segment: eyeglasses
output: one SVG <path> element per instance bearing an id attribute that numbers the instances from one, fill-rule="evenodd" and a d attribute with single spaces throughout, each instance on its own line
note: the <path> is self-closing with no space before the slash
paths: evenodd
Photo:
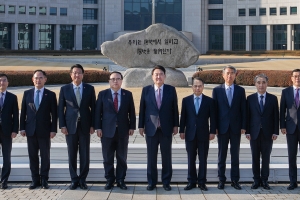
<path id="1" fill-rule="evenodd" d="M 77 75 L 82 75 L 84 73 L 80 72 L 72 72 L 72 74 Z"/>
<path id="2" fill-rule="evenodd" d="M 120 78 L 110 78 L 112 79 L 108 79 L 114 82 L 115 81 L 119 81 L 123 79 Z"/>
<path id="3" fill-rule="evenodd" d="M 300 79 L 300 76 L 291 76 L 296 79 L 298 79 L 296 78 Z"/>

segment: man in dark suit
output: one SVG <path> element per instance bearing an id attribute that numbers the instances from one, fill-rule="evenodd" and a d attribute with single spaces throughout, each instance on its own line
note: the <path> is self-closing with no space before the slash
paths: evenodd
<path id="1" fill-rule="evenodd" d="M 253 176 L 254 181 L 251 187 L 253 189 L 257 189 L 261 185 L 265 189 L 270 190 L 270 187 L 268 183 L 269 171 L 270 157 L 272 149 L 273 140 L 276 140 L 279 133 L 279 114 L 278 101 L 276 96 L 266 92 L 267 88 L 268 78 L 265 74 L 259 74 L 254 78 L 254 82 L 257 89 L 257 92 L 247 97 L 247 127 L 246 138 L 250 141 L 252 156 L 252 169 L 254 177 Z M 260 171 L 260 154 L 261 156 L 262 163 L 262 167 Z"/>
<path id="2" fill-rule="evenodd" d="M 179 131 L 181 139 L 185 139 L 187 155 L 188 155 L 188 183 L 184 190 L 190 190 L 196 187 L 196 183 L 198 183 L 198 187 L 202 190 L 207 191 L 206 183 L 207 165 L 207 161 L 209 146 L 209 140 L 213 140 L 215 136 L 216 126 L 216 119 L 215 104 L 213 99 L 203 94 L 204 84 L 203 80 L 198 77 L 194 77 L 193 82 L 192 88 L 194 94 L 183 98 L 182 102 L 182 106 L 180 124 L 180 129 Z M 196 166 L 196 158 L 198 152 L 199 164 L 199 171 L 197 177 Z"/>
<path id="3" fill-rule="evenodd" d="M 28 189 L 34 189 L 42 184 L 42 188 L 49 189 L 48 182 L 50 166 L 50 154 L 51 138 L 54 138 L 56 136 L 57 128 L 57 101 L 55 93 L 45 88 L 44 86 L 47 80 L 46 73 L 42 70 L 36 70 L 33 75 L 32 81 L 33 81 L 35 87 L 24 92 L 21 108 L 20 125 L 21 136 L 27 136 L 28 153 L 29 155 L 30 167 L 32 178 L 32 182 Z M 39 152 L 40 150 L 41 164 L 41 168 L 39 173 Z"/>
<path id="4" fill-rule="evenodd" d="M 2 147 L 3 164 L 1 172 L 1 182 L 0 189 L 7 189 L 8 187 L 7 183 L 11 170 L 11 158 L 12 142 L 12 138 L 15 138 L 18 132 L 19 124 L 19 116 L 18 103 L 17 96 L 7 91 L 8 83 L 9 85 L 7 74 L 0 74 L 0 139 Z"/>
<path id="5" fill-rule="evenodd" d="M 158 146 L 159 144 L 162 156 L 162 172 L 161 179 L 162 177 L 163 188 L 167 191 L 171 190 L 170 182 L 172 177 L 172 153 L 171 148 L 173 135 L 177 135 L 179 123 L 177 96 L 175 88 L 164 83 L 166 76 L 164 67 L 157 65 L 152 71 L 152 78 L 155 85 L 150 85 L 143 88 L 140 102 L 139 125 L 139 131 L 142 136 L 146 135 L 147 151 L 147 177 L 148 183 L 147 190 L 152 190 L 156 187 L 158 175 L 157 168 L 157 160 Z"/>
<path id="6" fill-rule="evenodd" d="M 223 70 L 223 77 L 226 83 L 218 86 L 213 89 L 212 96 L 216 103 L 217 107 L 217 131 L 216 131 L 218 138 L 218 174 L 219 180 L 218 189 L 224 189 L 224 185 L 226 181 L 225 171 L 226 169 L 226 162 L 229 139 L 230 141 L 231 165 L 231 186 L 238 190 L 242 189 L 239 183 L 240 174 L 239 167 L 239 155 L 241 134 L 244 134 L 246 130 L 246 97 L 244 88 L 234 84 L 235 79 L 237 71 L 233 66 L 227 65 Z"/>
<path id="7" fill-rule="evenodd" d="M 300 142 L 300 113 L 299 104 L 300 76 L 300 69 L 296 69 L 292 71 L 291 79 L 294 85 L 287 88 L 282 91 L 280 106 L 280 128 L 282 133 L 287 135 L 286 136 L 288 149 L 289 171 L 290 184 L 287 188 L 288 190 L 292 190 L 298 187 L 297 180 L 297 161 L 298 145 Z"/>
<path id="8" fill-rule="evenodd" d="M 127 169 L 127 156 L 129 136 L 133 135 L 136 125 L 136 120 L 134 103 L 132 93 L 129 91 L 121 88 L 123 77 L 120 72 L 115 71 L 110 74 L 109 83 L 111 88 L 99 92 L 95 112 L 95 129 L 97 130 L 97 134 L 101 139 L 103 159 L 104 160 L 105 178 L 108 179 L 104 189 L 108 190 L 112 188 L 116 179 L 117 186 L 126 191 L 127 187 L 124 181 Z M 116 168 L 116 175 L 114 175 L 114 154 L 116 154 L 117 165 Z"/>
<path id="9" fill-rule="evenodd" d="M 58 109 L 59 115 L 59 126 L 63 134 L 65 134 L 68 148 L 69 168 L 71 179 L 71 183 L 69 187 L 72 190 L 76 189 L 79 184 L 81 189 L 87 189 L 86 178 L 89 172 L 90 156 L 90 134 L 94 134 L 94 121 L 95 99 L 95 91 L 93 86 L 82 82 L 84 71 L 83 67 L 79 64 L 76 64 L 71 67 L 70 72 L 72 83 L 66 85 L 60 88 L 59 103 Z M 80 164 L 80 174 L 77 176 L 77 154 L 79 148 Z"/>

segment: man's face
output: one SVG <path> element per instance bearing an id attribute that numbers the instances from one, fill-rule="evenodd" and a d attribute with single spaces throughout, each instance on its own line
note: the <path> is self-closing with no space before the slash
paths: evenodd
<path id="1" fill-rule="evenodd" d="M 203 82 L 199 80 L 194 80 L 193 83 L 192 87 L 193 91 L 193 92 L 196 96 L 200 96 L 202 94 L 204 87 Z"/>
<path id="2" fill-rule="evenodd" d="M 42 72 L 36 72 L 33 77 L 32 80 L 34 84 L 34 86 L 38 89 L 42 89 L 40 88 L 44 87 L 45 83 L 46 83 L 47 79 L 43 74 Z"/>
<path id="3" fill-rule="evenodd" d="M 9 83 L 6 77 L 4 76 L 2 77 L 0 77 L 0 91 L 4 92 L 7 88 Z"/>
<path id="4" fill-rule="evenodd" d="M 223 78 L 224 78 L 226 84 L 230 86 L 231 85 L 232 85 L 235 79 L 236 75 L 233 69 L 227 68 L 226 68 L 223 74 Z"/>
<path id="5" fill-rule="evenodd" d="M 73 68 L 71 73 L 70 74 L 72 80 L 75 85 L 80 85 L 82 81 L 83 77 L 83 73 L 81 69 L 82 68 L 75 68 L 77 67 Z"/>
<path id="6" fill-rule="evenodd" d="M 293 72 L 291 79 L 293 83 L 294 86 L 296 87 L 300 87 L 300 72 Z"/>
<path id="7" fill-rule="evenodd" d="M 122 79 L 120 74 L 116 73 L 114 73 L 110 75 L 110 81 L 109 79 L 110 88 L 115 91 L 118 91 L 121 87 L 122 83 Z"/>
<path id="8" fill-rule="evenodd" d="M 153 72 L 152 77 L 152 79 L 155 85 L 159 86 L 159 87 L 164 84 L 164 81 L 166 77 L 163 71 L 159 69 L 155 69 Z"/>
<path id="9" fill-rule="evenodd" d="M 258 78 L 257 79 L 255 83 L 256 89 L 257 87 L 257 92 L 260 94 L 264 94 L 266 92 L 267 88 L 267 82 L 265 78 L 260 77 Z"/>

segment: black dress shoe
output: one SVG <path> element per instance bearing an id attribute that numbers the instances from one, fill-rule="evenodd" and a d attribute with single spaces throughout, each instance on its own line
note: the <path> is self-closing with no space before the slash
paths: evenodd
<path id="1" fill-rule="evenodd" d="M 269 190 L 271 189 L 267 181 L 263 181 L 262 180 L 261 185 L 264 189 Z"/>
<path id="2" fill-rule="evenodd" d="M 8 187 L 7 182 L 5 181 L 1 183 L 1 189 L 7 189 Z"/>
<path id="3" fill-rule="evenodd" d="M 164 184 L 163 187 L 166 191 L 170 191 L 171 190 L 171 186 L 168 184 Z"/>
<path id="4" fill-rule="evenodd" d="M 198 184 L 198 188 L 199 188 L 204 191 L 207 191 L 208 190 L 206 185 L 204 184 Z"/>
<path id="5" fill-rule="evenodd" d="M 261 185 L 259 184 L 261 183 L 257 182 L 254 181 L 251 187 L 251 189 L 259 189 L 257 188 Z"/>
<path id="6" fill-rule="evenodd" d="M 43 179 L 42 180 L 42 188 L 45 189 L 49 189 L 48 181 Z"/>
<path id="7" fill-rule="evenodd" d="M 298 187 L 297 183 L 291 183 L 287 188 L 287 190 L 293 190 Z"/>
<path id="8" fill-rule="evenodd" d="M 231 184 L 231 186 L 238 190 L 241 190 L 241 187 L 239 183 L 237 182 L 239 181 L 232 181 Z"/>
<path id="9" fill-rule="evenodd" d="M 121 181 L 117 182 L 117 187 L 118 187 L 123 190 L 127 190 L 127 187 L 125 183 L 123 182 L 125 181 Z"/>
<path id="10" fill-rule="evenodd" d="M 80 188 L 84 190 L 88 189 L 88 187 L 85 181 L 80 181 L 79 184 Z"/>
<path id="11" fill-rule="evenodd" d="M 78 182 L 71 182 L 71 183 L 69 187 L 70 190 L 75 190 L 78 186 Z"/>
<path id="12" fill-rule="evenodd" d="M 218 185 L 218 189 L 224 189 L 224 184 L 226 184 L 222 181 L 219 181 Z"/>
<path id="13" fill-rule="evenodd" d="M 154 190 L 156 187 L 155 185 L 150 185 L 150 183 L 147 187 L 147 190 L 150 191 Z"/>
<path id="14" fill-rule="evenodd" d="M 194 183 L 188 183 L 186 187 L 185 186 L 184 190 L 190 190 L 196 187 L 196 184 Z"/>
<path id="15" fill-rule="evenodd" d="M 114 187 L 114 183 L 110 182 L 107 182 L 104 188 L 105 190 L 109 190 L 113 188 Z"/>
<path id="16" fill-rule="evenodd" d="M 39 186 L 41 186 L 40 182 L 35 182 L 33 180 L 29 187 L 30 191 L 32 189 L 34 189 Z"/>

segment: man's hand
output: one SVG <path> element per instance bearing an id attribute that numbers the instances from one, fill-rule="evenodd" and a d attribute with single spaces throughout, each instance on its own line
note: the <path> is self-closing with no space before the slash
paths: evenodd
<path id="1" fill-rule="evenodd" d="M 54 132 L 50 132 L 50 138 L 53 139 L 56 135 L 56 133 Z"/>
<path id="2" fill-rule="evenodd" d="M 209 138 L 209 140 L 213 140 L 215 138 L 215 134 L 210 133 Z"/>
<path id="3" fill-rule="evenodd" d="M 25 131 L 21 131 L 20 133 L 24 138 L 26 136 L 26 132 Z"/>
<path id="4" fill-rule="evenodd" d="M 11 138 L 15 138 L 17 135 L 17 133 L 13 132 L 12 131 Z"/>
<path id="5" fill-rule="evenodd" d="M 102 130 L 100 129 L 98 130 L 97 131 L 97 135 L 100 139 L 102 136 Z"/>
<path id="6" fill-rule="evenodd" d="M 246 130 L 245 129 L 241 129 L 241 134 L 245 134 Z"/>
<path id="7" fill-rule="evenodd" d="M 251 138 L 250 134 L 246 134 L 246 138 L 249 140 L 251 140 Z"/>
<path id="8" fill-rule="evenodd" d="M 180 133 L 180 137 L 183 141 L 185 138 L 185 133 Z"/>
<path id="9" fill-rule="evenodd" d="M 144 128 L 139 128 L 139 132 L 142 137 L 144 137 Z"/>
<path id="10" fill-rule="evenodd" d="M 132 129 L 130 129 L 129 132 L 129 136 L 132 136 L 134 134 L 134 130 Z"/>
<path id="11" fill-rule="evenodd" d="M 68 135 L 68 132 L 66 127 L 62 128 L 61 127 L 61 132 L 66 135 Z"/>
<path id="12" fill-rule="evenodd" d="M 90 127 L 90 134 L 93 134 L 95 131 L 93 127 Z"/>
<path id="13" fill-rule="evenodd" d="M 278 135 L 274 134 L 272 136 L 272 140 L 276 140 L 278 137 Z"/>
<path id="14" fill-rule="evenodd" d="M 287 132 L 285 128 L 281 129 L 282 134 L 286 134 Z"/>
<path id="15" fill-rule="evenodd" d="M 173 127 L 173 135 L 176 135 L 178 132 L 178 127 Z"/>

